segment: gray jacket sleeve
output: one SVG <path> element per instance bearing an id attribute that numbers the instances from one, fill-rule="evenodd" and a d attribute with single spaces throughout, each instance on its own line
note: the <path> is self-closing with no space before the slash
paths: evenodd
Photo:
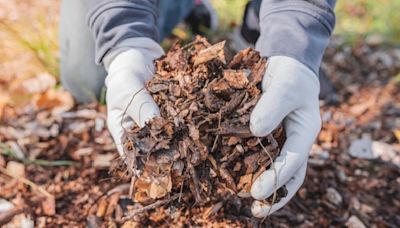
<path id="1" fill-rule="evenodd" d="M 260 36 L 256 45 L 256 49 L 261 52 L 262 55 L 267 57 L 272 56 L 281 55 L 294 58 L 307 66 L 318 75 L 318 70 L 320 66 L 323 54 L 335 25 L 335 15 L 333 10 L 337 0 L 263 0 L 260 11 Z"/>
<path id="2" fill-rule="evenodd" d="M 150 38 L 157 42 L 159 41 L 157 26 L 156 27 L 157 15 L 157 0 L 89 0 L 88 24 L 89 28 L 93 35 L 95 40 L 96 58 L 95 60 L 97 64 L 102 63 L 103 59 L 108 52 L 112 49 L 118 48 L 118 45 L 128 38 L 143 37 Z"/>

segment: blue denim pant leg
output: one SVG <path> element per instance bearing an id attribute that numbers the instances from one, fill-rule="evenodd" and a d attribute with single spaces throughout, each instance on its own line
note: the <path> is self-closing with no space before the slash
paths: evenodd
<path id="1" fill-rule="evenodd" d="M 170 35 L 175 27 L 177 25 L 186 18 L 193 8 L 195 4 L 195 0 L 160 0 L 159 3 L 159 11 L 158 26 L 160 35 L 160 39 L 162 40 Z"/>

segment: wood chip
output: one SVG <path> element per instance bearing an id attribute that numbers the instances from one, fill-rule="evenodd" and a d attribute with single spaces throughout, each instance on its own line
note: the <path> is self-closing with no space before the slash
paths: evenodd
<path id="1" fill-rule="evenodd" d="M 200 51 L 193 59 L 193 66 L 195 67 L 200 64 L 207 62 L 216 58 L 217 58 L 223 62 L 224 64 L 225 62 L 225 58 L 224 51 L 225 41 L 223 41 L 218 43 Z"/>
<path id="2" fill-rule="evenodd" d="M 232 88 L 239 89 L 244 89 L 247 85 L 249 81 L 248 78 L 249 73 L 250 75 L 250 71 L 248 70 L 224 70 L 223 72 L 223 76 L 224 78 Z"/>

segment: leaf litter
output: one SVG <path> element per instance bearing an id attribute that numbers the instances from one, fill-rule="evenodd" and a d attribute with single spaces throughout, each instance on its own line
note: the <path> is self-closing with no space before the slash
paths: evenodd
<path id="1" fill-rule="evenodd" d="M 109 167 L 94 167 L 94 161 L 114 166 L 119 163 L 105 161 L 110 154 L 116 154 L 116 149 L 105 125 L 106 118 L 105 107 L 97 104 L 83 105 L 75 104 L 72 109 L 65 111 L 70 106 L 69 99 L 60 99 L 60 103 L 53 101 L 51 94 L 45 94 L 41 100 L 50 99 L 49 103 L 55 104 L 56 112 L 50 105 L 40 106 L 35 99 L 32 104 L 21 108 L 0 104 L 0 167 L 6 168 L 10 161 L 24 163 L 26 180 L 32 181 L 34 188 L 0 172 L 0 204 L 7 200 L 7 211 L 0 212 L 0 223 L 2 227 L 20 227 L 22 223 L 37 227 L 176 227 L 192 226 L 225 227 L 257 227 L 261 222 L 252 217 L 245 203 L 249 194 L 227 192 L 227 197 L 208 205 L 193 205 L 182 207 L 189 194 L 172 193 L 149 204 L 133 202 L 130 191 L 136 192 L 129 182 L 130 178 L 117 178 L 108 172 Z M 374 141 L 390 145 L 390 150 L 399 154 L 400 106 L 400 86 L 394 77 L 400 73 L 400 51 L 392 47 L 373 47 L 361 41 L 352 47 L 334 38 L 326 51 L 322 67 L 338 90 L 340 104 L 336 106 L 321 105 L 323 128 L 311 153 L 305 182 L 289 203 L 266 220 L 266 224 L 275 227 L 330 227 L 334 226 L 381 227 L 399 227 L 400 187 L 400 169 L 390 160 L 376 158 L 372 160 L 353 157 L 348 153 L 352 143 L 366 135 Z M 236 184 L 237 189 L 245 188 L 258 159 L 255 155 L 247 157 L 245 161 L 228 167 L 229 172 L 246 170 Z M 230 136 L 226 145 L 233 146 L 239 144 L 242 136 L 249 134 L 248 130 L 224 126 L 219 133 L 219 137 Z M 230 156 L 222 158 L 208 156 L 211 177 L 219 179 L 219 162 L 228 161 Z M 176 161 L 174 172 L 181 172 L 186 181 L 179 189 L 187 192 L 188 181 L 192 174 L 184 169 L 187 165 Z M 177 114 L 181 119 L 200 108 L 193 102 L 186 111 Z M 253 100 L 235 112 L 246 113 L 257 100 Z M 43 188 L 54 197 L 54 201 L 43 196 L 36 186 Z M 217 153 L 222 141 L 214 139 L 215 147 L 210 154 Z M 171 86 L 175 97 L 183 91 Z M 240 69 L 241 63 L 235 64 L 226 59 L 235 69 Z M 251 147 L 257 146 L 257 140 L 246 142 Z M 116 223 L 133 214 L 135 215 L 124 223 Z M 52 166 L 42 166 L 43 162 L 29 162 L 25 161 L 45 161 Z M 53 163 L 56 161 L 72 161 L 68 164 Z M 170 90 L 169 86 L 163 85 L 160 91 Z M 119 177 L 127 173 L 122 166 Z M 388 155 L 386 145 L 381 153 Z M 208 133 L 215 134 L 216 129 L 210 129 Z M 372 98 L 375 102 L 374 106 L 369 105 Z M 15 156 L 9 156 L 10 148 Z M 55 212 L 51 209 L 55 202 Z M 362 102 L 368 105 L 361 107 Z"/>

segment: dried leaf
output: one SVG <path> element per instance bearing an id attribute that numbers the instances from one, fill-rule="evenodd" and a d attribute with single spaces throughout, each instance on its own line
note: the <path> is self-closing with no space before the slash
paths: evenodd
<path id="1" fill-rule="evenodd" d="M 45 215 L 51 216 L 55 214 L 56 214 L 56 202 L 54 197 L 52 196 L 50 197 L 46 197 L 46 199 L 42 202 L 42 206 L 43 212 Z"/>
<path id="2" fill-rule="evenodd" d="M 93 167 L 101 169 L 103 168 L 107 168 L 111 166 L 111 163 L 115 156 L 115 154 L 111 153 L 107 154 L 97 154 L 94 159 L 93 162 Z"/>
<path id="3" fill-rule="evenodd" d="M 228 82 L 229 86 L 235 89 L 245 89 L 249 81 L 248 78 L 249 73 L 250 75 L 250 71 L 248 70 L 224 70 L 223 72 L 223 76 L 226 81 Z"/>
<path id="4" fill-rule="evenodd" d="M 25 166 L 21 163 L 13 161 L 9 161 L 7 164 L 6 169 L 8 172 L 13 174 L 13 177 L 17 178 L 20 177 L 25 177 Z"/>
<path id="5" fill-rule="evenodd" d="M 68 111 L 69 110 L 74 106 L 74 102 L 72 97 L 71 94 L 62 90 L 58 90 L 52 89 L 42 94 L 36 95 L 34 96 L 33 101 L 34 104 L 37 109 L 40 110 L 44 109 L 53 111 L 52 112 L 52 113 L 57 114 Z"/>
<path id="6" fill-rule="evenodd" d="M 198 140 L 200 138 L 199 131 L 196 127 L 197 126 L 191 125 L 189 125 L 189 135 L 192 139 L 193 140 Z"/>
<path id="7" fill-rule="evenodd" d="M 172 186 L 171 176 L 163 176 L 162 177 L 158 177 L 154 179 L 150 186 L 148 193 L 149 196 L 153 199 L 158 199 L 163 197 L 167 195 L 167 193 L 171 192 Z"/>

